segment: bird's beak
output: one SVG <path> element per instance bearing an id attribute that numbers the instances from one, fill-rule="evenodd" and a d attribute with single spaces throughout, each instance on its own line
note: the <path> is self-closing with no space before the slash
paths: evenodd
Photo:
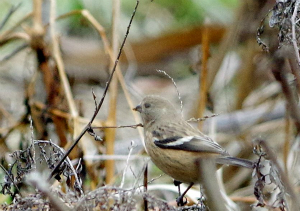
<path id="1" fill-rule="evenodd" d="M 134 108 L 132 109 L 135 111 L 137 111 L 141 113 L 142 112 L 142 108 L 141 105 L 139 105 Z"/>

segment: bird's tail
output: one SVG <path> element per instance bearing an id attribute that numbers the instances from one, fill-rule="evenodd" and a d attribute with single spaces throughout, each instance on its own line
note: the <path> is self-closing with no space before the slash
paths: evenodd
<path id="1" fill-rule="evenodd" d="M 231 165 L 235 166 L 248 168 L 253 169 L 254 167 L 254 162 L 252 161 L 240 158 L 233 157 L 227 156 L 225 157 L 220 157 L 216 159 L 216 163 L 219 164 L 227 165 Z"/>

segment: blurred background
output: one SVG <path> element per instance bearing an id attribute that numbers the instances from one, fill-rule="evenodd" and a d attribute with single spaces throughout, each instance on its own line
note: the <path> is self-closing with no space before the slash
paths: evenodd
<path id="1" fill-rule="evenodd" d="M 205 120 L 191 123 L 218 142 L 234 156 L 255 160 L 257 156 L 253 154 L 253 140 L 264 139 L 276 153 L 279 162 L 283 169 L 293 177 L 293 182 L 299 182 L 297 172 L 292 170 L 292 163 L 297 163 L 293 156 L 298 153 L 297 136 L 299 127 L 295 107 L 298 103 L 299 83 L 299 69 L 291 42 L 292 38 L 290 21 L 296 1 L 252 0 L 241 1 L 235 0 L 177 0 L 141 0 L 130 27 L 130 31 L 106 98 L 92 126 L 103 127 L 133 125 L 141 122 L 138 115 L 131 110 L 148 94 L 156 94 L 167 98 L 181 109 L 186 119 L 207 117 Z M 28 147 L 32 140 L 49 140 L 67 150 L 88 123 L 95 111 L 95 99 L 98 103 L 102 96 L 127 29 L 136 4 L 135 0 L 71 0 L 52 1 L 48 0 L 1 0 L 0 6 L 0 147 L 1 165 L 7 169 L 13 158 L 8 154 Z M 84 193 L 106 185 L 121 186 L 130 189 L 137 181 L 142 186 L 142 179 L 138 178 L 148 158 L 143 148 L 143 128 L 94 129 L 95 134 L 103 140 L 95 142 L 94 137 L 86 133 L 69 156 L 76 166 L 81 158 L 83 187 Z M 224 186 L 228 195 L 243 208 L 256 203 L 253 193 L 252 171 L 230 167 L 223 167 Z M 153 186 L 152 194 L 173 204 L 176 197 L 176 187 L 172 187 L 172 180 L 150 162 L 148 181 L 159 186 Z M 284 90 L 281 68 L 288 82 L 288 92 Z M 13 198 L 0 195 L 0 201 L 9 201 Z M 199 192 L 188 195 L 194 199 L 199 198 Z M 5 177 L 5 172 L 0 170 L 0 183 Z M 46 166 L 38 168 L 42 172 L 47 170 Z M 34 126 L 31 131 L 30 118 Z"/>

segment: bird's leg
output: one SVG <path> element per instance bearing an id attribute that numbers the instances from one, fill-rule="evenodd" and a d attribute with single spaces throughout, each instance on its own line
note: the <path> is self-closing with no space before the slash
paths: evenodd
<path id="1" fill-rule="evenodd" d="M 183 201 L 185 195 L 188 191 L 194 184 L 193 181 L 184 192 L 183 194 L 179 196 L 176 200 L 178 206 L 185 206 L 183 205 L 187 204 L 187 200 L 185 201 Z"/>
<path id="2" fill-rule="evenodd" d="M 173 182 L 176 187 L 177 185 L 178 189 L 179 197 L 181 195 L 180 186 L 181 183 L 182 185 L 182 182 L 175 180 L 173 181 L 175 182 Z"/>

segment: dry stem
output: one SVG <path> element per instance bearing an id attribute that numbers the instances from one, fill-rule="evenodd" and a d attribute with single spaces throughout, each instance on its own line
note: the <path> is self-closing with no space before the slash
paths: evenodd
<path id="1" fill-rule="evenodd" d="M 120 57 L 122 53 L 122 50 L 124 46 L 128 36 L 131 24 L 135 15 L 137 8 L 139 4 L 139 1 L 137 1 L 134 11 L 132 15 L 124 38 L 119 51 L 109 78 L 105 88 L 104 91 L 103 95 L 99 103 L 98 103 L 95 111 L 89 122 L 82 131 L 79 135 L 74 142 L 74 143 L 65 154 L 61 160 L 60 160 L 52 171 L 48 179 L 49 181 L 56 173 L 60 166 L 69 154 L 74 148 L 82 137 L 87 131 L 91 129 L 91 125 L 96 117 L 101 108 L 104 101 L 106 95 L 108 91 L 109 86 L 112 80 L 114 74 L 116 70 Z"/>
<path id="2" fill-rule="evenodd" d="M 112 25 L 112 58 L 110 63 L 110 67 L 112 68 L 117 54 L 118 42 L 118 35 L 117 28 L 119 20 L 120 7 L 120 3 L 119 0 L 114 0 L 113 2 Z M 118 92 L 118 87 L 117 78 L 113 78 L 111 82 L 111 84 L 109 88 L 109 100 L 110 98 L 109 106 L 109 110 L 108 117 L 106 123 L 106 125 L 110 126 L 112 125 L 116 125 L 117 100 Z M 110 155 L 114 154 L 114 145 L 116 133 L 116 130 L 113 128 L 107 128 L 103 131 L 105 132 L 106 148 L 106 155 Z M 106 184 L 111 184 L 114 176 L 114 161 L 112 160 L 106 160 L 105 162 L 106 174 Z"/>
<path id="3" fill-rule="evenodd" d="M 67 100 L 69 108 L 71 112 L 71 116 L 72 116 L 74 132 L 73 137 L 77 136 L 76 132 L 78 128 L 78 112 L 76 108 L 74 99 L 71 90 L 69 82 L 67 78 L 61 54 L 59 49 L 59 45 L 58 40 L 56 36 L 55 29 L 55 18 L 56 0 L 51 0 L 50 21 L 50 30 L 53 48 L 53 55 L 56 62 L 59 74 L 64 90 Z"/>

